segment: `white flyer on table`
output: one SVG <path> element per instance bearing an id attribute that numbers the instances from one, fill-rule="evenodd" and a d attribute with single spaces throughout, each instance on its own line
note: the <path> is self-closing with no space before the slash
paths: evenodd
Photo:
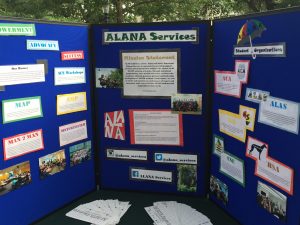
<path id="1" fill-rule="evenodd" d="M 258 122 L 266 124 L 295 134 L 298 134 L 299 128 L 299 103 L 273 97 L 274 96 L 269 96 L 266 100 L 261 102 L 260 105 L 259 111 Z"/>
<path id="2" fill-rule="evenodd" d="M 86 83 L 86 80 L 85 67 L 60 67 L 58 68 L 54 68 L 55 81 L 55 85 L 62 85 L 79 84 Z"/>
<path id="3" fill-rule="evenodd" d="M 36 118 L 43 117 L 42 107 L 41 102 L 41 98 L 40 96 L 36 96 L 34 97 L 23 98 L 4 100 L 2 101 L 3 117 L 3 123 L 8 123 L 13 122 L 30 119 Z"/>
<path id="4" fill-rule="evenodd" d="M 178 51 L 163 51 L 159 52 L 151 51 L 144 52 L 122 52 L 123 83 L 124 89 L 123 96 L 137 96 L 135 97 L 144 96 L 154 96 L 158 97 L 163 96 L 172 96 L 172 94 L 178 93 Z"/>
<path id="5" fill-rule="evenodd" d="M 86 120 L 82 120 L 84 121 L 81 121 L 69 124 L 62 126 L 59 127 L 59 134 L 60 146 L 62 146 L 78 141 L 83 140 L 87 138 L 87 127 Z"/>
<path id="6" fill-rule="evenodd" d="M 182 114 L 174 114 L 169 110 L 129 110 L 131 140 L 131 144 L 139 144 L 160 145 L 183 146 L 183 139 Z"/>
<path id="7" fill-rule="evenodd" d="M 214 75 L 215 81 L 215 93 L 221 94 L 224 95 L 231 96 L 239 98 L 241 97 L 242 85 L 242 84 L 239 78 L 236 73 L 237 72 L 225 71 L 221 71 L 215 70 L 215 77 Z"/>
<path id="8" fill-rule="evenodd" d="M 26 133 L 20 134 L 10 137 L 5 138 L 3 139 L 4 159 L 5 160 L 11 159 L 25 154 L 43 149 L 44 149 L 44 146 L 42 129 L 38 129 L 40 130 L 31 131 Z"/>
<path id="9" fill-rule="evenodd" d="M 23 84 L 41 82 L 45 82 L 45 74 L 44 65 L 40 64 L 27 64 L 23 65 L 18 65 L 0 66 L 0 86 L 14 85 L 19 84 Z"/>

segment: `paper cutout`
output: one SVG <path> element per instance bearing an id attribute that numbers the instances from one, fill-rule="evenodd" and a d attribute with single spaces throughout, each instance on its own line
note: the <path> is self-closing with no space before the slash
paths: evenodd
<path id="1" fill-rule="evenodd" d="M 0 23 L 0 36 L 36 36 L 36 33 L 35 24 L 30 24 L 12 23 Z"/>
<path id="2" fill-rule="evenodd" d="M 84 59 L 84 51 L 80 50 L 78 51 L 69 51 L 61 52 L 61 60 L 64 61 L 75 60 L 79 60 Z"/>
<path id="3" fill-rule="evenodd" d="M 213 195 L 225 205 L 227 205 L 228 201 L 228 186 L 217 178 L 212 175 L 210 177 L 210 194 Z"/>
<path id="4" fill-rule="evenodd" d="M 221 152 L 222 154 L 225 150 L 224 142 L 224 138 L 223 138 L 219 136 L 214 134 L 213 137 L 213 153 L 218 156 L 220 157 L 221 156 Z"/>
<path id="5" fill-rule="evenodd" d="M 259 103 L 263 101 L 266 101 L 268 97 L 270 94 L 270 92 L 260 90 L 256 89 L 247 88 L 246 90 L 245 99 L 249 101 L 256 102 L 254 103 Z"/>
<path id="6" fill-rule="evenodd" d="M 178 146 L 183 146 L 183 136 L 182 115 L 172 113 L 171 110 L 155 109 L 145 109 L 141 110 L 137 109 L 138 110 L 129 110 L 130 126 L 131 140 L 131 144 L 161 145 Z"/>
<path id="7" fill-rule="evenodd" d="M 220 158 L 220 167 L 219 171 L 225 175 L 229 177 L 244 187 L 245 187 L 245 170 L 244 161 L 241 159 L 233 155 L 228 152 L 222 152 Z"/>
<path id="8" fill-rule="evenodd" d="M 153 181 L 157 182 L 168 183 L 172 183 L 173 181 L 173 176 L 172 172 L 166 171 L 154 170 L 139 168 L 130 168 L 130 179 L 133 180 Z"/>
<path id="9" fill-rule="evenodd" d="M 236 74 L 236 72 L 228 71 L 221 71 L 215 70 L 214 76 L 215 86 L 215 93 L 225 95 L 234 97 L 239 98 L 241 97 L 242 85 L 242 84 L 240 81 L 240 80 Z"/>
<path id="10" fill-rule="evenodd" d="M 59 51 L 59 44 L 57 40 L 27 40 L 27 50 L 42 50 L 55 51 Z"/>
<path id="11" fill-rule="evenodd" d="M 78 122 L 72 123 L 65 125 L 59 127 L 59 138 L 60 146 L 62 146 L 73 143 L 78 141 L 83 140 L 87 138 L 87 125 L 86 120 L 83 120 Z"/>
<path id="12" fill-rule="evenodd" d="M 23 84 L 33 83 L 40 82 L 45 82 L 45 76 L 44 65 L 38 64 L 26 64 L 24 65 L 0 66 L 0 86 L 10 85 Z"/>
<path id="13" fill-rule="evenodd" d="M 254 131 L 255 121 L 256 113 L 256 109 L 248 107 L 241 105 L 240 104 L 239 113 L 240 115 L 242 119 L 243 119 L 246 126 L 246 130 L 247 129 L 251 131 Z"/>
<path id="14" fill-rule="evenodd" d="M 248 80 L 250 68 L 250 60 L 235 60 L 235 73 L 236 73 L 238 77 L 241 82 L 241 83 L 246 84 L 248 83 Z"/>
<path id="15" fill-rule="evenodd" d="M 57 67 L 53 69 L 55 70 L 54 71 L 55 85 L 64 85 L 77 84 L 81 84 L 86 83 L 86 76 L 85 67 Z"/>
<path id="16" fill-rule="evenodd" d="M 26 133 L 20 134 L 10 137 L 4 138 L 3 140 L 4 160 L 8 160 L 17 157 L 33 152 L 44 149 L 44 145 L 42 129 L 38 129 L 40 130 L 31 131 Z"/>
<path id="17" fill-rule="evenodd" d="M 226 134 L 240 141 L 245 142 L 246 136 L 246 126 L 243 120 L 239 114 L 237 114 L 224 110 L 219 109 L 219 127 L 221 132 Z"/>
<path id="18" fill-rule="evenodd" d="M 283 99 L 272 97 L 274 96 L 269 96 L 266 101 L 260 103 L 259 111 L 258 122 L 271 126 L 296 134 L 298 134 L 299 130 L 299 115 L 300 111 L 299 103 Z"/>
<path id="19" fill-rule="evenodd" d="M 124 114 L 123 110 L 119 110 L 121 111 L 108 112 L 104 114 L 104 118 L 105 122 L 104 121 L 104 126 L 105 132 L 104 130 L 104 135 L 106 138 L 110 138 L 120 140 L 125 140 L 125 123 Z"/>
<path id="20" fill-rule="evenodd" d="M 87 103 L 86 96 L 86 92 L 76 92 L 78 93 L 74 93 L 59 95 L 57 95 L 57 115 L 62 115 L 77 112 L 83 111 L 87 110 Z"/>
<path id="21" fill-rule="evenodd" d="M 40 96 L 36 96 L 34 97 L 22 98 L 16 99 L 4 100 L 2 101 L 3 117 L 3 123 L 9 123 L 14 122 L 31 119 L 43 117 L 43 113 L 42 109 L 41 98 Z"/>

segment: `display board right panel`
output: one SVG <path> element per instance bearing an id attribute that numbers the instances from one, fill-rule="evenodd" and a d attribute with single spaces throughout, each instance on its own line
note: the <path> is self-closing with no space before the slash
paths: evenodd
<path id="1" fill-rule="evenodd" d="M 298 73 L 299 69 L 299 50 L 300 30 L 295 28 L 300 26 L 299 11 L 292 11 L 273 14 L 234 18 L 226 20 L 217 20 L 214 25 L 214 71 L 213 75 L 214 81 L 212 134 L 212 150 L 210 186 L 210 198 L 226 210 L 240 222 L 245 225 L 262 224 L 281 224 L 298 225 L 300 208 L 299 185 L 300 155 L 298 151 L 300 146 L 299 129 L 299 105 L 300 99 L 299 86 L 300 78 Z"/>

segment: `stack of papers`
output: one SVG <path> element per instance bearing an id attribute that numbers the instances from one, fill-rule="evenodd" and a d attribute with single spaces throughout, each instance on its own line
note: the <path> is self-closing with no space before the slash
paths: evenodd
<path id="1" fill-rule="evenodd" d="M 156 202 L 152 205 L 154 206 L 146 207 L 145 208 L 145 209 L 151 218 L 154 222 L 153 224 L 156 225 L 212 225 L 209 218 L 204 215 L 191 207 L 187 205 L 179 203 L 175 201 L 167 201 L 165 202 Z"/>
<path id="2" fill-rule="evenodd" d="M 117 200 L 97 200 L 92 202 L 81 205 L 72 210 L 65 215 L 67 216 L 76 219 L 91 223 L 97 225 L 113 225 L 118 224 L 122 216 L 124 215 L 131 205 L 127 202 L 121 202 Z"/>

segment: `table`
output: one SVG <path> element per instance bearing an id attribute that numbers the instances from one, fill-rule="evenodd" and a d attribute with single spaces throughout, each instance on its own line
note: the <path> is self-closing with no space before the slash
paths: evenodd
<path id="1" fill-rule="evenodd" d="M 35 225 L 51 225 L 55 224 L 60 225 L 87 225 L 88 223 L 65 216 L 66 213 L 79 205 L 100 199 L 117 199 L 121 201 L 129 201 L 132 205 L 122 218 L 119 224 L 122 225 L 153 225 L 153 222 L 144 209 L 144 207 L 153 205 L 153 202 L 158 201 L 175 201 L 186 204 L 194 208 L 209 217 L 214 225 L 241 225 L 227 214 L 219 207 L 209 200 L 205 198 L 189 196 L 181 196 L 165 194 L 146 193 L 138 192 L 103 190 L 99 190 L 88 194 L 59 210 L 32 224 Z"/>

